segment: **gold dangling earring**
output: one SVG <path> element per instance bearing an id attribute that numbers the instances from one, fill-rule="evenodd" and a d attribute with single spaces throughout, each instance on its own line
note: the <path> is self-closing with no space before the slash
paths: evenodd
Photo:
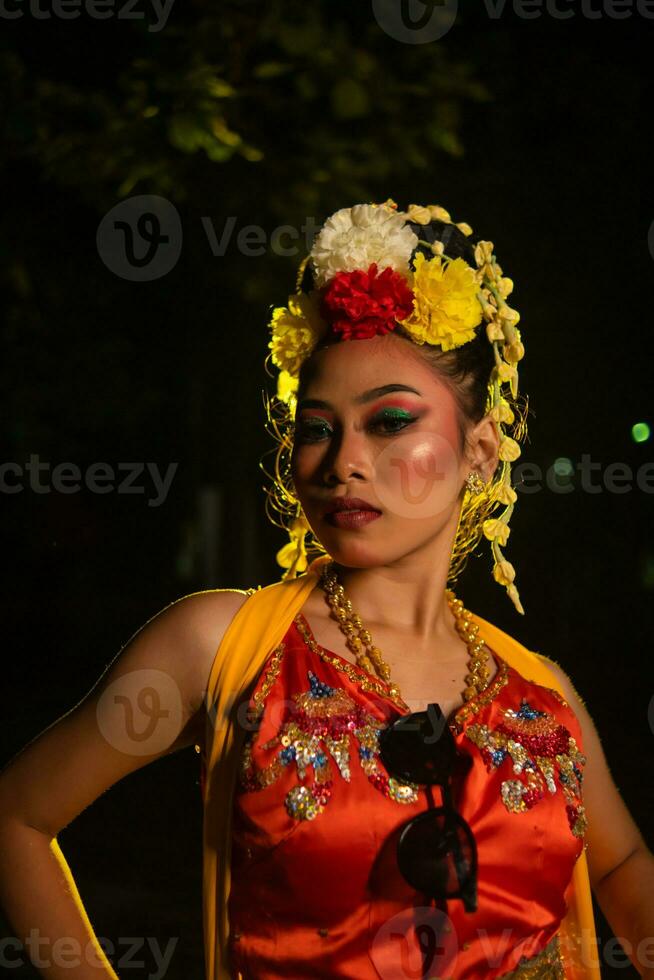
<path id="1" fill-rule="evenodd" d="M 286 570 L 282 576 L 282 581 L 297 578 L 298 574 L 307 570 L 307 557 L 305 547 L 305 536 L 310 528 L 306 519 L 303 514 L 293 519 L 288 529 L 290 541 L 277 552 L 276 557 L 277 563 Z"/>
<path id="2" fill-rule="evenodd" d="M 483 493 L 486 485 L 481 476 L 477 471 L 471 471 L 466 478 L 465 485 L 468 491 L 469 491 L 473 494 Z"/>

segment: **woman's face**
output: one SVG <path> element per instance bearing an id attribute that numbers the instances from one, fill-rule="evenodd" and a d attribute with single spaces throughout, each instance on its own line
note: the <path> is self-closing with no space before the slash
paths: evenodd
<path id="1" fill-rule="evenodd" d="M 463 483 L 472 466 L 462 453 L 454 397 L 433 371 L 414 354 L 405 341 L 390 334 L 369 339 L 342 341 L 314 354 L 311 375 L 297 407 L 291 470 L 295 487 L 311 529 L 334 560 L 349 567 L 368 567 L 396 560 L 443 537 L 443 531 L 455 533 L 461 507 Z M 378 513 L 373 520 L 360 513 L 338 519 L 328 513 L 330 504 L 345 497 L 358 497 Z"/>

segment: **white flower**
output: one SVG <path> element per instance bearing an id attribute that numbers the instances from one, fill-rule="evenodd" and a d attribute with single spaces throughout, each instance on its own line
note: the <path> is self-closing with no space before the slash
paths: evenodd
<path id="1" fill-rule="evenodd" d="M 387 266 L 409 277 L 409 258 L 418 243 L 418 238 L 406 223 L 406 217 L 383 205 L 362 204 L 339 210 L 327 219 L 315 240 L 311 252 L 311 259 L 315 274 L 315 286 L 322 287 L 339 272 L 361 269 L 366 271 L 371 263 L 376 262 L 380 273 Z"/>

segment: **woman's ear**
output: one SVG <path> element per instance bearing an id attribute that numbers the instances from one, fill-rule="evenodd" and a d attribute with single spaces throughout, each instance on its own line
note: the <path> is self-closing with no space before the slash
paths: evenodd
<path id="1" fill-rule="evenodd" d="M 467 442 L 467 457 L 470 464 L 474 469 L 481 473 L 484 482 L 488 482 L 492 479 L 499 462 L 499 455 L 500 435 L 497 423 L 487 414 L 472 430 L 469 434 Z"/>

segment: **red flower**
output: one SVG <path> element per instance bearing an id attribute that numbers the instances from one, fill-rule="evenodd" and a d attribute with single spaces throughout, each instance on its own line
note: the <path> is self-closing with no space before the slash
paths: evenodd
<path id="1" fill-rule="evenodd" d="M 396 321 L 408 318 L 413 308 L 413 293 L 403 276 L 388 266 L 377 276 L 377 264 L 372 262 L 367 272 L 361 269 L 337 274 L 328 284 L 322 298 L 321 309 L 333 332 L 341 335 L 340 340 L 367 339 L 379 334 L 384 334 L 396 329 Z"/>

